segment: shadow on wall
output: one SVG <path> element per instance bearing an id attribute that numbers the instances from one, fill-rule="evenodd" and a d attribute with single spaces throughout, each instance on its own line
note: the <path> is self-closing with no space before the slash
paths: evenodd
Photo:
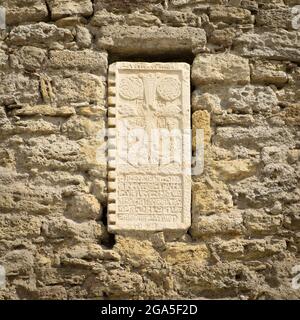
<path id="1" fill-rule="evenodd" d="M 152 53 L 146 54 L 140 54 L 136 55 L 130 54 L 127 55 L 114 53 L 109 53 L 108 60 L 110 65 L 111 64 L 119 61 L 138 62 L 184 62 L 190 64 L 191 66 L 194 60 L 195 56 L 192 52 L 188 51 L 180 52 L 182 51 L 180 51 L 176 53 L 173 51 L 171 53 L 159 54 Z"/>

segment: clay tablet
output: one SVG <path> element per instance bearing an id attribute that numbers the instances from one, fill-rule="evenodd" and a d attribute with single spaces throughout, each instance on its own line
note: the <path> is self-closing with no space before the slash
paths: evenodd
<path id="1" fill-rule="evenodd" d="M 109 131 L 108 146 L 108 228 L 110 232 L 120 233 L 128 231 L 180 231 L 189 228 L 191 221 L 191 187 L 190 160 L 191 156 L 190 93 L 190 65 L 183 63 L 139 63 L 119 62 L 110 66 L 109 70 L 108 107 L 108 123 Z"/>

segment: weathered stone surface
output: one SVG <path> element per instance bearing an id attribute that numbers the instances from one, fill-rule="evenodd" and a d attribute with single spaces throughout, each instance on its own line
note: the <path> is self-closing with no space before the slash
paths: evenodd
<path id="1" fill-rule="evenodd" d="M 161 25 L 161 21 L 154 15 L 150 14 L 145 14 L 137 12 L 134 12 L 126 16 L 126 21 L 128 25 L 135 26 L 149 27 L 150 26 L 159 26 Z"/>
<path id="2" fill-rule="evenodd" d="M 116 251 L 110 250 L 104 250 L 100 245 L 91 243 L 82 243 L 68 248 L 64 248 L 61 252 L 60 259 L 63 263 L 67 263 L 71 266 L 76 266 L 83 265 L 92 267 L 96 264 L 91 259 L 100 260 L 104 260 L 119 261 L 120 257 Z"/>
<path id="3" fill-rule="evenodd" d="M 248 60 L 235 55 L 222 53 L 222 54 L 213 55 L 211 54 L 201 54 L 196 57 L 193 64 L 192 74 L 192 78 L 193 82 L 197 85 L 201 85 L 217 83 L 236 84 L 246 84 L 250 82 L 250 69 L 249 65 Z"/>
<path id="4" fill-rule="evenodd" d="M 75 51 L 65 50 L 61 51 L 50 51 L 50 57 L 48 65 L 52 68 L 65 68 L 75 70 L 81 70 L 90 71 L 98 73 L 105 74 L 107 69 L 107 54 L 105 53 L 96 52 L 91 50 Z"/>
<path id="5" fill-rule="evenodd" d="M 87 19 L 81 16 L 78 15 L 74 16 L 64 17 L 60 19 L 55 21 L 54 24 L 58 27 L 62 28 L 66 28 L 72 30 L 72 32 L 73 36 L 75 32 L 74 28 L 76 27 L 76 28 L 87 24 Z M 72 44 L 72 48 L 75 48 L 74 44 Z M 67 46 L 70 47 L 70 46 L 71 45 Z"/>
<path id="6" fill-rule="evenodd" d="M 93 5 L 91 0 L 49 0 L 48 3 L 51 13 L 52 20 L 53 19 L 57 19 L 68 16 L 73 15 L 91 16 L 93 12 Z"/>
<path id="7" fill-rule="evenodd" d="M 224 259 L 229 260 L 239 259 L 252 260 L 270 256 L 276 254 L 278 254 L 286 249 L 286 244 L 283 240 L 276 241 L 260 239 L 250 240 L 242 240 L 233 240 L 226 242 L 224 242 L 217 244 L 217 251 L 220 256 Z"/>
<path id="8" fill-rule="evenodd" d="M 259 234 L 268 234 L 277 232 L 280 227 L 282 223 L 282 216 L 280 215 L 269 215 L 263 212 L 259 211 L 253 211 L 249 210 L 244 213 L 244 220 L 245 226 L 248 230 L 248 232 Z"/>
<path id="9" fill-rule="evenodd" d="M 295 125 L 299 125 L 300 117 L 300 104 L 292 104 L 283 111 L 283 118 L 286 124 Z"/>
<path id="10" fill-rule="evenodd" d="M 58 286 L 52 286 L 40 288 L 35 292 L 34 293 L 33 297 L 36 299 L 47 300 L 65 300 L 67 297 L 67 290 L 62 286 L 56 285 Z"/>
<path id="11" fill-rule="evenodd" d="M 234 39 L 239 32 L 234 28 L 228 27 L 230 28 L 222 29 L 218 29 L 213 31 L 210 38 L 208 39 L 214 44 L 219 45 L 224 47 L 228 47 L 232 45 Z"/>
<path id="12" fill-rule="evenodd" d="M 86 73 L 72 73 L 71 77 L 62 78 L 59 76 L 54 76 L 52 79 L 54 99 L 60 107 L 70 103 L 83 103 L 104 105 L 104 101 L 106 93 L 106 89 L 105 84 L 101 77 L 92 74 Z"/>
<path id="13" fill-rule="evenodd" d="M 201 215 L 195 216 L 194 215 L 192 225 L 191 232 L 194 237 L 202 237 L 216 235 L 228 234 L 235 235 L 242 234 L 244 230 L 243 219 L 241 212 L 237 211 L 232 211 L 229 213 L 217 213 L 212 215 L 206 216 Z"/>
<path id="14" fill-rule="evenodd" d="M 201 27 L 201 17 L 197 16 L 197 15 L 190 12 L 181 12 L 170 10 L 164 10 L 158 7 L 155 7 L 154 12 L 160 19 L 158 19 L 159 23 L 159 24 L 164 23 L 171 26 L 178 27 L 186 26 L 195 27 Z"/>
<path id="15" fill-rule="evenodd" d="M 42 230 L 43 235 L 50 240 L 65 239 L 73 239 L 79 241 L 88 241 L 86 240 L 94 241 L 98 241 L 102 238 L 104 233 L 103 229 L 101 225 L 95 221 L 91 221 L 79 223 L 77 223 L 71 220 L 62 218 L 53 218 L 48 221 L 43 223 Z"/>
<path id="16" fill-rule="evenodd" d="M 80 146 L 75 142 L 69 140 L 63 137 L 56 137 L 54 134 L 46 138 L 41 137 L 29 139 L 27 145 L 21 146 L 21 154 L 26 166 L 38 168 L 36 167 L 50 168 L 58 170 L 74 170 L 78 166 L 83 165 L 84 161 L 83 155 L 80 154 Z"/>
<path id="17" fill-rule="evenodd" d="M 218 146 L 227 147 L 231 148 L 232 144 L 243 145 L 250 148 L 259 148 L 265 146 L 278 146 L 286 144 L 288 146 L 293 146 L 294 144 L 293 137 L 291 133 L 288 129 L 284 128 L 273 128 L 261 126 L 255 126 L 251 128 L 245 128 L 239 127 L 235 128 L 229 127 L 219 127 L 212 141 Z"/>
<path id="18" fill-rule="evenodd" d="M 167 262 L 171 265 L 177 265 L 193 263 L 198 264 L 206 264 L 210 256 L 210 253 L 207 247 L 204 243 L 200 244 L 194 244 L 178 243 L 174 244 L 170 243 L 163 252 L 163 256 Z"/>
<path id="19" fill-rule="evenodd" d="M 29 103 L 33 103 L 33 104 L 37 102 L 39 97 L 39 85 L 38 81 L 22 74 L 14 73 L 13 72 L 9 74 L 0 73 L 1 86 L 0 87 L 0 104 L 4 105 Z"/>
<path id="20" fill-rule="evenodd" d="M 221 183 L 217 183 L 216 181 L 208 181 L 202 182 L 198 182 L 193 185 L 193 199 L 192 203 L 193 209 L 193 215 L 201 213 L 202 214 L 208 214 L 220 212 L 228 212 L 233 206 L 232 197 L 227 188 L 225 184 Z"/>
<path id="21" fill-rule="evenodd" d="M 76 39 L 77 43 L 80 48 L 88 48 L 91 46 L 92 42 L 92 36 L 88 29 L 82 26 L 77 26 L 76 29 Z"/>
<path id="22" fill-rule="evenodd" d="M 161 132 L 157 140 L 153 136 L 153 129 L 162 128 L 171 134 L 172 130 L 178 130 L 183 136 L 184 130 L 190 130 L 190 101 L 189 82 L 190 70 L 189 65 L 181 63 L 117 63 L 110 66 L 109 77 L 112 84 L 108 91 L 114 93 L 109 98 L 109 125 L 115 133 L 118 138 L 111 138 L 109 143 L 116 146 L 108 150 L 110 158 L 108 165 L 110 169 L 108 185 L 109 195 L 108 215 L 109 228 L 112 232 L 139 231 L 186 230 L 190 224 L 190 194 L 191 190 L 190 163 L 183 155 L 191 152 L 189 143 L 183 142 L 181 152 L 170 143 L 161 150 L 160 148 L 162 137 Z M 137 130 L 143 131 L 142 135 L 148 135 L 151 144 L 156 144 L 151 149 L 141 145 L 142 150 L 137 154 L 131 141 L 123 141 L 124 127 L 125 125 L 130 135 Z M 129 149 L 125 159 L 123 148 Z M 175 155 L 176 161 L 167 154 Z M 143 139 L 140 134 L 136 138 Z"/>
<path id="23" fill-rule="evenodd" d="M 67 206 L 65 214 L 65 216 L 73 220 L 78 222 L 99 219 L 101 218 L 101 214 L 100 205 L 97 199 L 92 195 L 84 194 L 80 194 L 82 195 L 77 195 L 72 198 Z"/>
<path id="24" fill-rule="evenodd" d="M 48 12 L 45 1 L 41 0 L 3 0 L 0 5 L 6 8 L 6 24 L 11 25 L 18 24 L 28 22 L 34 22 L 45 21 L 48 16 Z"/>
<path id="25" fill-rule="evenodd" d="M 97 119 L 99 121 L 93 121 L 87 118 L 79 116 L 75 116 L 70 118 L 62 125 L 61 129 L 62 133 L 66 134 L 69 139 L 74 140 L 79 140 L 84 138 L 88 138 L 92 136 L 96 136 L 100 131 L 101 129 L 105 127 L 104 119 L 101 120 Z"/>
<path id="26" fill-rule="evenodd" d="M 130 10 L 131 11 L 135 11 L 138 9 L 142 9 L 149 10 L 151 9 L 151 5 L 156 4 L 160 2 L 160 0 L 149 0 L 145 2 L 144 1 L 136 0 L 105 0 L 107 1 L 99 0 L 95 0 L 95 8 L 96 10 L 100 9 L 104 9 L 104 8 L 111 11 L 121 13 L 126 13 Z"/>
<path id="27" fill-rule="evenodd" d="M 73 40 L 73 36 L 71 32 L 67 29 L 59 28 L 52 24 L 47 24 L 42 22 L 34 24 L 26 25 L 22 25 L 14 27 L 10 33 L 9 41 L 15 45 L 28 45 L 28 43 L 32 44 L 39 44 L 47 46 L 51 45 L 54 42 L 68 42 Z"/>
<path id="28" fill-rule="evenodd" d="M 203 29 L 187 27 L 181 28 L 180 29 L 171 27 L 152 27 L 148 28 L 132 26 L 130 27 L 114 25 L 116 26 L 106 26 L 101 28 L 100 35 L 97 44 L 100 49 L 108 50 L 109 52 L 131 54 L 148 54 L 153 55 L 186 52 L 196 52 L 204 46 L 206 42 L 206 37 Z"/>
<path id="29" fill-rule="evenodd" d="M 220 180 L 229 181 L 239 180 L 243 179 L 252 175 L 256 172 L 256 165 L 249 160 L 244 160 L 240 159 L 242 160 L 223 160 L 215 161 L 211 164 L 215 170 L 215 172 Z"/>
<path id="30" fill-rule="evenodd" d="M 274 28 L 278 28 L 291 29 L 292 20 L 293 16 L 290 9 L 286 7 L 283 8 L 272 9 L 266 10 L 259 10 L 257 15 L 256 18 L 256 24 L 259 26 L 267 26 L 268 28 L 272 27 Z"/>
<path id="31" fill-rule="evenodd" d="M 219 5 L 220 6 L 215 6 L 210 9 L 210 13 L 209 14 L 211 21 L 220 21 L 231 24 L 232 23 L 238 23 L 242 24 L 247 23 L 252 23 L 254 20 L 249 10 L 241 8 L 227 6 L 223 6 Z"/>
<path id="32" fill-rule="evenodd" d="M 203 93 L 199 90 L 195 90 L 193 93 L 192 98 L 192 105 L 193 111 L 202 110 L 207 110 L 209 113 L 214 114 L 222 114 L 221 101 L 221 100 L 217 95 L 213 95 L 209 93 Z"/>
<path id="33" fill-rule="evenodd" d="M 195 131 L 198 129 L 203 129 L 204 131 L 204 143 L 208 144 L 210 142 L 211 136 L 210 116 L 208 112 L 205 110 L 199 110 L 195 112 L 194 112 L 192 116 L 192 125 L 193 131 L 194 129 L 193 135 L 195 135 Z M 195 138 L 197 137 L 193 136 L 193 146 L 194 148 L 196 143 Z"/>
<path id="34" fill-rule="evenodd" d="M 109 12 L 105 9 L 101 10 L 99 10 L 95 12 L 94 16 L 92 18 L 91 22 L 92 26 L 98 26 L 96 27 L 107 26 L 113 24 L 123 24 L 125 23 L 125 19 L 124 15 L 117 15 L 111 12 Z"/>
<path id="35" fill-rule="evenodd" d="M 269 32 L 265 32 L 260 34 L 250 33 L 246 33 L 238 37 L 234 42 L 236 52 L 240 53 L 242 56 L 249 57 L 257 57 L 278 60 L 288 60 L 298 62 L 300 61 L 300 37 L 298 31 L 291 31 L 279 30 L 275 33 Z"/>
<path id="36" fill-rule="evenodd" d="M 132 238 L 128 238 L 120 236 L 118 236 L 116 245 L 115 249 L 124 260 L 129 262 L 133 266 L 136 268 L 144 268 L 148 266 L 152 266 L 153 267 L 160 263 L 161 259 L 158 252 L 153 248 L 150 241 L 144 241 L 136 240 Z"/>
<path id="37" fill-rule="evenodd" d="M 47 59 L 47 51 L 43 49 L 38 48 L 31 46 L 23 46 L 21 49 L 17 50 L 14 54 L 10 56 L 12 67 L 20 69 L 25 69 L 29 71 L 34 71 L 42 68 L 44 64 Z"/>
<path id="38" fill-rule="evenodd" d="M 218 125 L 224 126 L 233 125 L 243 126 L 247 127 L 251 125 L 255 124 L 255 120 L 253 116 L 248 114 L 233 114 L 224 112 L 221 114 L 217 114 L 213 116 L 213 122 Z"/>
<path id="39" fill-rule="evenodd" d="M 0 50 L 0 70 L 5 69 L 5 67 L 7 67 L 9 57 L 4 50 Z"/>
<path id="40" fill-rule="evenodd" d="M 0 202 L 0 207 L 3 212 L 7 212 L 10 210 L 14 209 L 15 212 L 27 212 L 31 214 L 45 214 L 56 213 L 61 212 L 64 206 L 61 195 L 60 191 L 53 188 L 44 186 L 40 187 L 38 191 L 35 190 L 36 186 L 31 184 L 27 184 L 15 182 L 10 184 L 7 183 L 5 188 L 1 187 L 0 190 L 1 195 Z"/>
<path id="41" fill-rule="evenodd" d="M 269 62 L 265 60 L 257 60 L 259 61 L 254 61 L 254 62 L 251 66 L 251 80 L 256 83 L 267 84 L 274 84 L 280 86 L 284 85 L 288 81 L 288 77 L 286 71 L 286 67 L 284 64 L 276 62 Z"/>
<path id="42" fill-rule="evenodd" d="M 241 88 L 234 89 L 236 88 L 229 89 L 230 98 L 229 98 L 227 107 L 236 112 L 242 113 L 246 113 L 269 112 L 276 111 L 276 107 L 278 107 L 278 100 L 274 91 L 270 87 L 264 86 L 254 86 L 248 85 Z"/>
<path id="43" fill-rule="evenodd" d="M 11 240 L 15 240 L 17 234 L 19 238 L 23 238 L 30 239 L 39 237 L 41 233 L 41 223 L 40 219 L 34 216 L 26 215 L 22 217 L 17 215 L 5 214 L 0 214 L 0 239 Z"/>
<path id="44" fill-rule="evenodd" d="M 32 254 L 33 253 L 28 250 L 16 250 L 8 252 L 2 259 L 1 258 L 3 264 L 5 267 L 7 276 L 25 275 L 33 272 L 34 260 L 34 258 Z"/>

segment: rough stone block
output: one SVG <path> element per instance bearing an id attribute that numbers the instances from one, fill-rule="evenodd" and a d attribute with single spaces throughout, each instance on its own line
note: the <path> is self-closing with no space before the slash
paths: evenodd
<path id="1" fill-rule="evenodd" d="M 278 86 L 282 86 L 288 82 L 288 77 L 286 71 L 286 67 L 283 63 L 275 62 L 271 62 L 264 60 L 255 60 L 251 66 L 251 78 L 252 82 L 256 83 L 265 84 L 274 84 Z"/>
<path id="2" fill-rule="evenodd" d="M 228 212 L 233 206 L 232 197 L 226 185 L 220 182 L 212 181 L 207 181 L 203 182 L 198 182 L 193 185 L 193 199 L 192 203 L 193 209 L 193 216 L 200 214 L 208 214 L 220 212 Z"/>
<path id="3" fill-rule="evenodd" d="M 25 165 L 29 168 L 33 167 L 38 168 L 40 167 L 59 170 L 68 170 L 73 171 L 85 163 L 84 158 L 80 151 L 80 146 L 75 142 L 69 140 L 62 136 L 51 135 L 47 137 L 41 137 L 33 138 L 29 139 L 27 145 L 21 146 L 20 150 L 22 158 L 25 162 Z"/>
<path id="4" fill-rule="evenodd" d="M 270 9 L 266 10 L 259 10 L 257 15 L 256 16 L 256 24 L 259 26 L 263 26 L 275 28 L 291 29 L 292 22 L 292 18 L 296 16 L 291 14 L 291 9 L 287 7 L 283 7 L 283 8 Z"/>
<path id="5" fill-rule="evenodd" d="M 6 8 L 6 23 L 9 25 L 19 24 L 29 22 L 34 22 L 45 21 L 48 17 L 48 11 L 44 0 L 2 0 L 0 5 Z"/>
<path id="6" fill-rule="evenodd" d="M 248 85 L 241 88 L 229 88 L 229 96 L 227 106 L 230 109 L 234 112 L 241 113 L 256 113 L 273 112 L 278 111 L 278 100 L 276 94 L 272 88 L 268 86 L 256 86 Z"/>
<path id="7" fill-rule="evenodd" d="M 253 260 L 257 259 L 264 258 L 277 254 L 286 250 L 286 242 L 283 240 L 271 241 L 268 239 L 250 239 L 252 240 L 238 239 L 228 241 L 224 242 L 220 242 L 216 244 L 216 250 L 219 255 L 224 259 L 229 260 L 235 260 L 239 259 L 248 260 Z"/>
<path id="8" fill-rule="evenodd" d="M 8 105 L 17 103 L 18 104 L 31 103 L 33 104 L 37 102 L 40 96 L 39 88 L 39 84 L 38 80 L 29 77 L 22 74 L 12 72 L 11 74 L 0 73 L 0 104 L 4 105 Z"/>
<path id="9" fill-rule="evenodd" d="M 156 55 L 163 54 L 170 54 L 189 53 L 196 52 L 206 44 L 206 35 L 203 29 L 188 27 L 179 28 L 162 26 L 164 27 L 150 27 L 150 28 L 131 26 L 123 26 L 116 25 L 112 26 L 105 26 L 100 29 L 99 36 L 97 44 L 100 49 L 108 50 L 109 52 L 135 55 L 140 54 Z"/>
<path id="10" fill-rule="evenodd" d="M 284 60 L 298 62 L 300 61 L 300 35 L 298 31 L 288 31 L 280 29 L 276 32 L 264 32 L 259 34 L 251 33 L 245 33 L 235 39 L 234 43 L 235 51 L 243 56 L 248 57 L 257 57 L 276 60 Z"/>
<path id="11" fill-rule="evenodd" d="M 272 128 L 268 126 L 255 126 L 250 128 L 236 127 L 221 127 L 217 128 L 216 134 L 213 138 L 213 144 L 220 147 L 230 148 L 231 150 L 233 144 L 240 146 L 244 146 L 255 149 L 259 149 L 265 146 L 280 146 L 285 144 L 287 146 L 293 146 L 294 142 L 292 133 L 286 128 L 280 128 L 276 127 Z"/>
<path id="12" fill-rule="evenodd" d="M 100 205 L 98 201 L 93 195 L 85 194 L 78 194 L 73 197 L 68 204 L 66 209 L 65 216 L 73 220 L 78 222 L 94 220 L 98 219 L 98 221 L 101 217 L 101 209 Z"/>
<path id="13" fill-rule="evenodd" d="M 117 236 L 115 250 L 121 257 L 125 261 L 126 261 L 135 268 L 144 268 L 150 266 L 155 267 L 159 267 L 161 258 L 159 254 L 153 247 L 150 241 L 144 240 L 138 240 L 133 238 L 127 237 Z"/>
<path id="14" fill-rule="evenodd" d="M 192 80 L 195 85 L 218 84 L 218 83 L 227 84 L 246 84 L 250 82 L 250 69 L 249 65 L 248 60 L 238 56 L 232 54 L 226 53 L 220 54 L 201 54 L 196 57 L 193 64 L 192 73 Z"/>
<path id="15" fill-rule="evenodd" d="M 47 46 L 51 45 L 55 42 L 69 42 L 73 40 L 73 36 L 70 30 L 56 27 L 55 25 L 42 22 L 39 23 L 26 25 L 22 25 L 14 27 L 10 33 L 9 38 L 9 42 L 14 45 L 28 45 L 29 43 L 34 46 L 34 44 Z"/>
<path id="16" fill-rule="evenodd" d="M 206 264 L 210 256 L 210 253 L 205 243 L 190 244 L 188 243 L 178 243 L 172 244 L 168 244 L 162 255 L 167 262 L 171 265 L 197 264 Z"/>
<path id="17" fill-rule="evenodd" d="M 199 129 L 203 129 L 204 131 L 204 142 L 207 146 L 210 143 L 211 135 L 210 115 L 208 111 L 204 110 L 199 110 L 195 112 L 194 112 L 192 116 L 193 139 L 193 148 L 197 147 L 196 146 L 196 130 Z"/>
<path id="18" fill-rule="evenodd" d="M 46 50 L 31 46 L 23 46 L 22 48 L 17 50 L 10 56 L 11 62 L 12 67 L 15 68 L 21 69 L 25 69 L 29 71 L 34 71 L 42 68 L 47 60 L 47 52 Z"/>
<path id="19" fill-rule="evenodd" d="M 241 211 L 232 211 L 228 213 L 217 213 L 212 215 L 206 216 L 200 215 L 193 217 L 192 227 L 191 228 L 191 232 L 194 237 L 205 237 L 221 235 L 225 234 L 230 235 L 238 235 L 243 233 L 245 229 L 243 225 L 243 217 Z"/>
<path id="20" fill-rule="evenodd" d="M 49 0 L 48 2 L 51 13 L 51 16 L 53 20 L 73 15 L 91 16 L 93 12 L 93 5 L 91 0 Z"/>
<path id="21" fill-rule="evenodd" d="M 12 240 L 16 240 L 16 233 L 19 238 L 25 239 L 23 238 L 31 239 L 40 236 L 41 232 L 41 225 L 42 225 L 41 221 L 38 217 L 29 215 L 25 215 L 21 217 L 19 215 L 5 214 L 0 214 L 0 239 Z"/>
<path id="22" fill-rule="evenodd" d="M 50 51 L 50 57 L 48 66 L 51 68 L 64 68 L 68 69 L 77 70 L 91 71 L 95 73 L 99 73 L 105 75 L 107 71 L 107 53 L 100 52 L 89 50 L 78 51 L 62 50 L 57 51 Z"/>
<path id="23" fill-rule="evenodd" d="M 213 6 L 210 8 L 210 12 L 209 14 L 211 21 L 219 21 L 231 24 L 235 23 L 244 24 L 253 23 L 255 19 L 251 16 L 251 12 L 249 10 L 235 7 L 218 5 L 219 6 Z"/>
<path id="24" fill-rule="evenodd" d="M 236 160 L 224 160 L 214 161 L 211 165 L 214 169 L 216 174 L 220 180 L 227 181 L 241 180 L 255 174 L 256 170 L 256 166 L 251 160 L 245 159 L 240 159 Z"/>
<path id="25" fill-rule="evenodd" d="M 86 73 L 73 73 L 70 77 L 62 78 L 59 76 L 55 76 L 52 78 L 54 98 L 58 105 L 62 106 L 71 103 L 80 103 L 97 104 L 101 106 L 105 105 L 106 88 L 105 83 L 101 77 L 92 74 Z"/>

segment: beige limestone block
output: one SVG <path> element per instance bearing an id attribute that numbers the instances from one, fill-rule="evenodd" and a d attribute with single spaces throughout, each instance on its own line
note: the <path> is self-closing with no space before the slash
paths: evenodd
<path id="1" fill-rule="evenodd" d="M 210 116 L 209 112 L 205 110 L 199 110 L 195 112 L 194 112 L 192 116 L 193 139 L 193 148 L 195 148 L 196 144 L 195 138 L 196 139 L 195 133 L 196 134 L 196 129 L 203 129 L 204 131 L 204 142 L 206 146 L 210 141 L 211 137 Z"/>
<path id="2" fill-rule="evenodd" d="M 174 265 L 181 264 L 198 263 L 202 264 L 207 261 L 210 256 L 209 250 L 205 244 L 203 243 L 192 244 L 188 243 L 182 243 L 178 242 L 176 243 L 172 243 L 168 244 L 162 255 L 169 264 Z"/>
<path id="3" fill-rule="evenodd" d="M 18 235 L 18 238 L 31 238 L 40 236 L 41 230 L 41 220 L 37 216 L 28 215 L 21 217 L 18 215 L 7 214 L 9 215 L 0 215 L 0 239 L 16 240 L 16 235 Z"/>
<path id="4" fill-rule="evenodd" d="M 237 235 L 244 233 L 243 217 L 241 211 L 233 211 L 228 212 L 224 213 L 223 212 L 214 214 L 208 216 L 204 215 L 200 215 L 193 217 L 193 221 L 191 229 L 191 234 L 196 238 L 207 237 L 226 234 Z"/>
<path id="5" fill-rule="evenodd" d="M 53 19 L 57 19 L 68 16 L 73 15 L 77 15 L 88 16 L 92 15 L 93 11 L 93 7 L 92 2 L 91 0 L 50 0 L 49 2 L 48 0 L 50 11 L 51 11 L 51 15 Z"/>
<path id="6" fill-rule="evenodd" d="M 193 187 L 193 214 L 207 214 L 221 212 L 228 212 L 233 206 L 232 196 L 228 190 L 227 186 L 223 183 L 214 181 L 207 179 L 206 181 L 200 182 L 195 183 Z"/>
<path id="7" fill-rule="evenodd" d="M 247 59 L 232 54 L 226 53 L 219 54 L 201 54 L 196 57 L 193 64 L 192 74 L 192 78 L 193 82 L 197 85 L 218 84 L 218 83 L 227 84 L 248 84 L 250 81 L 250 69 L 249 64 Z"/>
<path id="8" fill-rule="evenodd" d="M 251 160 L 245 159 L 238 159 L 236 160 L 229 160 L 213 161 L 212 166 L 215 170 L 215 172 L 220 180 L 226 181 L 230 181 L 239 180 L 246 178 L 256 173 L 256 166 Z"/>
<path id="9" fill-rule="evenodd" d="M 222 21 L 222 22 L 231 24 L 232 23 L 246 24 L 251 23 L 255 20 L 254 19 L 251 15 L 251 13 L 248 9 L 239 8 L 231 6 L 226 6 L 218 5 L 213 7 L 212 7 L 210 11 L 210 17 L 211 21 Z"/>
<path id="10" fill-rule="evenodd" d="M 30 45 L 34 45 L 51 46 L 55 42 L 69 42 L 73 40 L 73 36 L 70 30 L 62 28 L 59 28 L 52 24 L 49 24 L 42 22 L 39 23 L 26 25 L 19 25 L 13 28 L 11 32 L 10 31 L 9 42 L 14 45 L 28 45 L 30 42 Z"/>
<path id="11" fill-rule="evenodd" d="M 49 67 L 54 68 L 60 68 L 84 70 L 90 70 L 96 72 L 100 72 L 105 75 L 107 71 L 107 53 L 100 52 L 89 50 L 76 51 L 66 50 L 54 50 L 50 52 L 50 56 Z"/>
<path id="12" fill-rule="evenodd" d="M 251 66 L 251 78 L 252 82 L 258 83 L 269 84 L 274 84 L 280 86 L 281 86 L 288 82 L 288 77 L 286 71 L 286 67 L 283 63 L 277 62 L 269 62 L 265 60 L 258 60 L 253 62 Z"/>
<path id="13" fill-rule="evenodd" d="M 48 12 L 47 7 L 45 1 L 41 0 L 1 0 L 1 6 L 5 7 L 7 12 L 6 17 L 6 23 L 9 25 L 23 23 L 28 22 L 32 22 L 45 21 L 48 16 Z"/>
<path id="14" fill-rule="evenodd" d="M 114 248 L 117 253 L 121 256 L 121 258 L 131 265 L 136 268 L 143 268 L 157 265 L 157 264 L 161 258 L 159 254 L 153 247 L 150 241 L 144 240 L 143 241 L 128 237 L 118 236 L 117 239 L 116 244 Z"/>
<path id="15" fill-rule="evenodd" d="M 155 54 L 185 53 L 198 52 L 206 43 L 206 35 L 204 30 L 199 28 L 187 27 L 178 28 L 165 26 L 159 27 L 119 26 L 121 25 L 110 25 L 101 27 L 97 44 L 99 49 L 106 50 L 116 53 L 129 54 L 144 54 L 151 55 Z"/>
<path id="16" fill-rule="evenodd" d="M 299 31 L 287 31 L 283 29 L 279 29 L 274 32 L 264 32 L 260 34 L 252 33 L 243 33 L 238 37 L 234 39 L 234 43 L 235 51 L 245 57 L 255 57 L 278 60 L 286 60 L 290 61 L 299 62 L 300 60 L 300 40 Z"/>

